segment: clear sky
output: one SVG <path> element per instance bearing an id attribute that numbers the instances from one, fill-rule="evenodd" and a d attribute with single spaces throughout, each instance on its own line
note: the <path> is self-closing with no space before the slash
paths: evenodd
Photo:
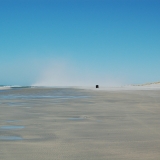
<path id="1" fill-rule="evenodd" d="M 104 85 L 135 84 L 149 82 L 160 81 L 160 0 L 0 0 L 0 85 L 49 85 L 58 86 L 69 85 L 96 85 L 94 84 Z"/>

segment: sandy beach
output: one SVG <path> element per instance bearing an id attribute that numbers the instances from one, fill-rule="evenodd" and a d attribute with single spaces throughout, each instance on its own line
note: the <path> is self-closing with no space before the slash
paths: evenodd
<path id="1" fill-rule="evenodd" d="M 0 90 L 0 160 L 160 160 L 160 90 L 110 90 L 90 90 L 70 88 L 18 88 L 20 89 Z"/>

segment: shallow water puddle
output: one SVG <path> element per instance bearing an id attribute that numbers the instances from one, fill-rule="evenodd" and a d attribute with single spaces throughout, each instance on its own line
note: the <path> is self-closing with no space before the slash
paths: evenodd
<path id="1" fill-rule="evenodd" d="M 23 126 L 3 126 L 1 127 L 0 128 L 0 129 L 9 130 L 22 129 L 25 127 Z"/>
<path id="2" fill-rule="evenodd" d="M 73 95 L 75 96 L 69 95 L 40 95 L 36 94 L 38 95 L 11 95 L 1 96 L 0 99 L 10 99 L 8 100 L 17 99 L 43 99 L 41 98 L 48 99 L 58 99 L 56 98 L 61 99 L 72 99 L 83 98 L 87 98 L 90 96 L 78 95 Z M 20 105 L 24 105 L 18 102 L 12 102 L 8 104 L 11 106 Z"/>
<path id="3" fill-rule="evenodd" d="M 0 136 L 0 140 L 6 140 L 10 141 L 23 140 L 23 138 L 19 136 Z"/>
<path id="4" fill-rule="evenodd" d="M 80 117 L 72 117 L 74 118 L 69 118 L 69 120 L 76 121 L 80 120 L 84 120 L 84 118 Z"/>
<path id="5" fill-rule="evenodd" d="M 23 104 L 16 102 L 10 102 L 8 103 L 7 104 L 7 105 L 12 106 L 21 106 Z"/>

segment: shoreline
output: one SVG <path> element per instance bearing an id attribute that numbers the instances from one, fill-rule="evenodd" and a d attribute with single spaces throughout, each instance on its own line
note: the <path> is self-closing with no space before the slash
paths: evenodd
<path id="1" fill-rule="evenodd" d="M 135 85 L 131 86 L 132 85 L 128 86 L 111 86 L 113 87 L 100 86 L 99 88 L 95 88 L 95 86 L 0 86 L 0 90 L 6 90 L 13 89 L 17 88 L 15 89 L 30 88 L 44 88 L 48 89 L 46 88 L 61 89 L 82 89 L 87 90 L 102 91 L 119 91 L 123 90 L 121 91 L 126 90 L 160 90 L 160 85 L 154 85 L 150 86 L 152 85 L 147 86 L 141 85 L 143 86 L 133 86 Z"/>

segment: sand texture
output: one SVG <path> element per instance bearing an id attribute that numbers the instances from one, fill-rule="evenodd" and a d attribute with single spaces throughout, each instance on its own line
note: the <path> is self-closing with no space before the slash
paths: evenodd
<path id="1" fill-rule="evenodd" d="M 160 160 L 160 90 L 142 90 L 105 91 L 62 88 L 58 89 L 48 88 L 24 88 L 22 89 L 0 90 L 0 160 Z"/>

